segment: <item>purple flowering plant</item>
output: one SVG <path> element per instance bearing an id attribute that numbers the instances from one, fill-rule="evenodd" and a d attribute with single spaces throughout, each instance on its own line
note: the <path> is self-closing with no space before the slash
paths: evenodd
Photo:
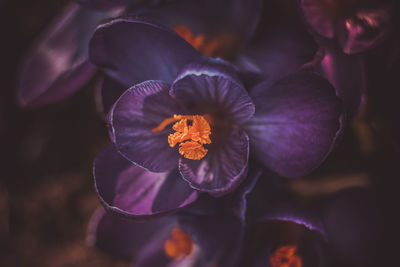
<path id="1" fill-rule="evenodd" d="M 113 1 L 95 0 L 91 1 L 77 0 L 67 6 L 42 33 L 24 56 L 19 73 L 17 89 L 17 99 L 20 106 L 25 107 L 38 107 L 58 102 L 68 98 L 92 79 L 98 69 L 88 60 L 88 44 L 95 28 L 101 21 L 118 16 L 122 14 L 146 16 L 174 29 L 187 37 L 204 39 L 198 45 L 206 43 L 215 51 L 221 50 L 221 44 L 229 42 L 233 50 L 237 50 L 250 38 L 259 19 L 261 12 L 262 0 L 245 1 L 241 0 L 231 2 L 226 0 L 211 1 L 177 0 L 170 1 L 150 0 L 121 0 Z M 219 34 L 223 31 L 226 35 L 223 40 L 213 40 L 213 35 Z M 194 37 L 192 31 L 200 32 Z M 221 10 L 225 11 L 221 17 Z"/>
<path id="2" fill-rule="evenodd" d="M 372 134 L 362 125 L 356 130 L 367 104 L 367 96 L 380 85 L 388 69 L 391 79 L 395 80 L 399 56 L 394 21 L 398 5 L 395 1 L 293 0 L 153 0 L 75 0 L 50 26 L 25 56 L 19 75 L 17 96 L 20 106 L 37 107 L 66 99 L 95 76 L 95 102 L 102 118 L 106 118 L 110 143 L 97 155 L 92 166 L 96 193 L 103 207 L 94 214 L 90 223 L 88 241 L 118 257 L 133 260 L 134 266 L 239 266 L 301 267 L 346 266 L 372 266 L 379 261 L 380 251 L 374 244 L 379 243 L 382 225 L 375 195 L 361 189 L 331 190 L 334 194 L 307 198 L 296 195 L 296 178 L 318 178 L 320 167 L 341 141 L 346 127 L 359 139 Z M 383 70 L 373 64 L 379 61 L 389 65 Z"/>
<path id="3" fill-rule="evenodd" d="M 263 173 L 239 190 L 235 197 L 225 202 L 225 211 L 212 214 L 192 213 L 193 209 L 183 210 L 173 216 L 159 218 L 146 222 L 138 222 L 106 213 L 102 209 L 93 215 L 88 234 L 89 242 L 101 249 L 118 257 L 133 260 L 134 266 L 213 266 L 262 266 L 281 267 L 285 265 L 299 267 L 304 266 L 323 267 L 335 257 L 335 264 L 341 265 L 350 263 L 354 266 L 372 266 L 377 258 L 378 247 L 373 243 L 381 234 L 380 224 L 375 215 L 377 211 L 376 200 L 371 191 L 360 188 L 351 188 L 337 192 L 331 196 L 317 199 L 305 205 L 287 197 L 290 191 L 277 179 L 273 182 L 266 180 Z M 221 204 L 221 199 L 211 199 L 195 206 L 209 209 L 217 203 Z M 172 254 L 168 247 L 172 239 L 175 243 L 180 253 Z M 260 199 L 267 200 L 263 206 L 259 204 Z M 178 237 L 183 234 L 186 238 Z M 257 206 L 258 210 L 251 209 Z M 235 206 L 231 203 L 240 204 Z"/>
<path id="4" fill-rule="evenodd" d="M 246 179 L 250 154 L 264 166 L 286 177 L 296 178 L 308 174 L 323 161 L 335 145 L 342 129 L 342 105 L 330 83 L 321 76 L 311 73 L 295 73 L 272 83 L 266 80 L 246 90 L 236 69 L 225 61 L 205 58 L 177 34 L 164 27 L 138 19 L 118 18 L 100 25 L 95 32 L 90 44 L 90 59 L 108 75 L 124 84 L 132 84 L 113 105 L 108 115 L 110 137 L 118 153 L 144 174 L 154 177 L 139 179 L 140 174 L 121 180 L 121 176 L 100 180 L 96 169 L 103 164 L 110 167 L 107 162 L 95 161 L 95 175 L 97 189 L 103 203 L 111 210 L 120 211 L 121 206 L 128 207 L 122 212 L 134 215 L 152 215 L 151 210 L 141 211 L 139 203 L 153 203 L 157 196 L 154 190 L 162 190 L 173 173 L 175 180 L 183 179 L 188 185 L 185 191 L 171 186 L 170 197 L 176 208 L 184 206 L 194 201 L 198 192 L 206 192 L 218 197 L 233 191 Z M 164 174 L 165 182 L 160 188 L 160 172 Z M 114 201 L 121 197 L 129 202 L 124 204 Z M 123 184 L 125 193 L 117 190 Z M 104 192 L 108 192 L 107 198 L 103 198 Z M 109 183 L 114 183 L 114 187 L 110 188 Z M 147 184 L 154 180 L 153 185 Z M 186 192 L 186 197 L 181 196 Z"/>

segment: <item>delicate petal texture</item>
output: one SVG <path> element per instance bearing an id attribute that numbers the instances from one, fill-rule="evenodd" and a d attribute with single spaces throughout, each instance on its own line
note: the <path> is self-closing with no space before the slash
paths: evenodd
<path id="1" fill-rule="evenodd" d="M 128 259 L 132 259 L 140 255 L 142 251 L 146 249 L 146 247 L 161 247 L 161 254 L 163 251 L 162 247 L 164 244 L 164 240 L 168 238 L 172 229 L 177 224 L 175 219 L 172 217 L 166 217 L 144 222 L 138 222 L 111 214 L 105 212 L 103 208 L 99 208 L 93 215 L 89 223 L 87 241 L 91 244 L 119 258 Z"/>
<path id="2" fill-rule="evenodd" d="M 316 208 L 309 206 L 300 205 L 297 201 L 289 201 L 285 201 L 277 202 L 270 206 L 269 208 L 265 209 L 265 213 L 257 219 L 260 222 L 265 221 L 276 220 L 292 222 L 304 226 L 310 230 L 318 231 L 321 235 L 326 236 L 326 235 L 322 220 L 321 221 L 319 210 Z"/>
<path id="3" fill-rule="evenodd" d="M 37 41 L 36 45 L 27 53 L 22 63 L 22 67 L 18 79 L 18 101 L 21 106 L 31 106 L 29 107 L 44 105 L 62 100 L 69 96 L 81 87 L 91 78 L 95 71 L 95 67 L 88 61 L 88 45 L 91 35 L 97 24 L 106 17 L 111 15 L 111 13 L 103 13 L 86 10 L 74 4 L 67 7 L 50 26 Z"/>
<path id="4" fill-rule="evenodd" d="M 179 172 L 175 170 L 168 173 L 152 173 L 132 164 L 121 156 L 112 145 L 103 150 L 97 157 L 94 163 L 94 173 L 97 192 L 105 208 L 119 214 L 131 217 L 144 218 L 171 212 L 186 206 L 196 200 L 198 194 L 188 186 L 181 178 Z"/>
<path id="5" fill-rule="evenodd" d="M 319 72 L 331 82 L 338 92 L 339 96 L 343 99 L 344 104 L 348 118 L 349 120 L 356 115 L 366 93 L 365 74 L 365 70 L 363 58 L 359 55 L 347 55 L 338 50 L 332 49 L 326 49 L 324 57 L 317 71 Z"/>
<path id="6" fill-rule="evenodd" d="M 280 21 L 277 25 L 274 24 L 265 29 L 264 26 L 257 36 L 257 38 L 250 43 L 235 62 L 240 66 L 242 71 L 253 72 L 263 75 L 272 83 L 281 78 L 290 74 L 298 71 L 303 65 L 312 60 L 317 50 L 317 46 L 312 37 L 300 23 L 298 20 L 293 20 L 289 21 Z"/>
<path id="7" fill-rule="evenodd" d="M 171 148 L 168 143 L 168 135 L 173 131 L 168 127 L 162 131 L 153 133 L 152 129 L 156 127 L 165 119 L 171 117 L 175 114 L 182 114 L 175 101 L 171 99 L 168 93 L 169 86 L 163 82 L 157 81 L 148 81 L 135 86 L 126 91 L 115 104 L 111 112 L 110 124 L 115 138 L 115 143 L 118 150 L 128 159 L 134 163 L 151 171 L 159 172 L 164 171 L 171 170 L 177 167 L 179 155 L 175 148 Z"/>
<path id="8" fill-rule="evenodd" d="M 332 149 L 342 128 L 342 104 L 336 96 L 334 88 L 325 79 L 318 75 L 309 73 L 298 73 L 280 80 L 271 87 L 266 88 L 262 82 L 254 90 L 253 98 L 257 108 L 256 113 L 245 128 L 249 134 L 253 152 L 259 161 L 272 170 L 283 176 L 292 178 L 304 176 L 320 165 Z"/>
<path id="9" fill-rule="evenodd" d="M 245 215 L 247 211 L 246 197 L 253 189 L 261 173 L 259 167 L 252 165 L 249 170 L 249 173 L 245 181 L 235 190 L 230 194 L 223 197 L 217 198 L 207 195 L 202 195 L 190 208 L 185 214 L 181 214 L 179 221 L 183 229 L 192 236 L 193 240 L 201 249 L 205 257 L 206 261 L 214 263 L 221 267 L 227 267 L 238 266 L 237 261 L 241 252 L 244 235 L 244 228 L 247 221 Z"/>
<path id="10" fill-rule="evenodd" d="M 206 45 L 213 46 L 217 49 L 216 55 L 220 57 L 230 57 L 251 37 L 255 30 L 260 18 L 263 4 L 261 0 L 204 0 L 200 1 L 196 0 L 176 0 L 153 8 L 141 11 L 139 14 L 154 19 L 163 25 L 173 28 L 180 26 L 186 27 L 195 37 L 199 36 L 203 37 Z M 133 14 L 137 14 L 137 10 L 133 10 Z M 206 54 L 209 56 L 216 56 L 214 55 Z"/>
<path id="11" fill-rule="evenodd" d="M 96 98 L 96 104 L 99 111 L 103 114 L 108 114 L 114 104 L 118 99 L 128 88 L 113 80 L 107 77 L 108 76 L 104 76 L 100 78 L 100 79 L 96 87 L 96 92 L 95 90 Z"/>
<path id="12" fill-rule="evenodd" d="M 249 141 L 246 133 L 237 129 L 232 129 L 229 135 L 224 141 L 214 147 L 210 147 L 208 154 L 201 160 L 191 160 L 183 158 L 179 159 L 179 169 L 184 179 L 189 182 L 192 187 L 200 191 L 204 191 L 216 196 L 220 196 L 228 193 L 235 189 L 246 177 L 249 152 Z"/>
<path id="13" fill-rule="evenodd" d="M 228 119 L 235 124 L 241 124 L 247 121 L 254 113 L 255 108 L 251 99 L 244 88 L 235 77 L 231 75 L 222 68 L 218 68 L 212 65 L 192 64 L 184 69 L 178 76 L 172 85 L 170 94 L 179 102 L 188 107 L 189 111 L 198 114 L 207 114 L 215 117 L 219 117 L 224 120 Z"/>
<path id="14" fill-rule="evenodd" d="M 98 26 L 90 42 L 89 54 L 92 62 L 101 68 L 108 75 L 125 86 L 129 87 L 141 82 L 148 80 L 162 80 L 168 83 L 172 82 L 179 70 L 192 61 L 199 59 L 200 55 L 187 43 L 175 33 L 167 29 L 160 26 L 136 19 L 118 18 Z"/>

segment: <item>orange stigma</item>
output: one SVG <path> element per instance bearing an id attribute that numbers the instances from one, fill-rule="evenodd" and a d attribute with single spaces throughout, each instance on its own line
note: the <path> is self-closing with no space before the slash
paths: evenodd
<path id="1" fill-rule="evenodd" d="M 302 267 L 302 262 L 301 258 L 297 255 L 295 254 L 296 250 L 296 246 L 282 246 L 275 250 L 275 252 L 271 255 L 269 260 L 270 262 L 271 267 Z"/>
<path id="2" fill-rule="evenodd" d="M 210 134 L 211 136 L 211 128 L 209 123 L 210 119 L 208 115 L 174 115 L 172 118 L 168 118 L 163 121 L 156 127 L 152 129 L 152 133 L 155 133 L 161 131 L 171 123 L 176 122 L 173 126 L 172 129 L 176 131 L 176 132 L 168 136 L 168 142 L 171 148 L 172 147 L 179 143 L 179 153 L 186 158 L 194 160 L 200 160 L 207 154 L 208 150 L 204 148 L 204 144 L 211 144 Z M 193 122 L 190 126 L 187 122 L 188 120 Z"/>
<path id="3" fill-rule="evenodd" d="M 190 255 L 193 249 L 193 241 L 191 237 L 187 234 L 178 228 L 173 228 L 171 234 L 172 238 L 171 239 L 167 239 L 164 243 L 164 251 L 167 256 L 173 259 L 178 260 L 186 256 Z"/>
<path id="4" fill-rule="evenodd" d="M 213 39 L 207 38 L 202 34 L 194 35 L 191 30 L 187 27 L 182 25 L 178 25 L 173 28 L 174 31 L 186 41 L 190 44 L 198 51 L 202 54 L 206 56 L 213 57 L 223 57 L 222 50 L 228 44 L 228 40 L 223 38 L 219 38 Z"/>

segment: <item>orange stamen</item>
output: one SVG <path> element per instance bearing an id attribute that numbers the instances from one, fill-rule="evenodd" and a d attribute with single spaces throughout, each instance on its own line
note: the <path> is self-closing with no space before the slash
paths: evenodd
<path id="1" fill-rule="evenodd" d="M 282 246 L 277 249 L 271 256 L 269 262 L 270 260 L 270 263 L 271 267 L 302 267 L 302 262 L 301 258 L 297 255 L 295 254 L 296 250 L 296 246 Z"/>
<path id="2" fill-rule="evenodd" d="M 195 48 L 199 52 L 206 56 L 218 57 L 222 57 L 221 51 L 223 47 L 227 45 L 228 40 L 224 38 L 219 38 L 213 39 L 207 38 L 202 34 L 194 35 L 191 30 L 187 27 L 182 25 L 178 25 L 173 28 L 176 33 Z"/>
<path id="3" fill-rule="evenodd" d="M 206 154 L 209 151 L 203 147 L 202 144 L 199 143 L 194 141 L 188 141 L 180 144 L 179 153 L 185 157 L 186 158 L 194 160 L 199 160 L 203 158 Z"/>
<path id="4" fill-rule="evenodd" d="M 185 256 L 186 256 L 190 255 L 193 249 L 193 243 L 194 245 L 192 238 L 187 234 L 181 230 L 177 228 L 174 228 L 171 233 L 172 238 L 165 241 L 164 244 L 164 251 L 166 255 L 173 259 L 178 260 Z"/>
<path id="5" fill-rule="evenodd" d="M 177 121 L 172 127 L 176 132 L 168 136 L 168 142 L 170 147 L 174 147 L 176 144 L 180 143 L 179 153 L 186 158 L 194 160 L 200 160 L 206 155 L 208 150 L 203 147 L 204 144 L 211 144 L 210 134 L 211 136 L 211 128 L 209 122 L 211 118 L 207 115 L 202 116 L 200 115 L 175 115 L 172 117 L 164 120 L 156 127 L 152 129 L 153 134 L 154 133 L 161 131 L 170 124 Z M 187 122 L 188 120 L 192 121 L 192 125 L 188 125 Z"/>

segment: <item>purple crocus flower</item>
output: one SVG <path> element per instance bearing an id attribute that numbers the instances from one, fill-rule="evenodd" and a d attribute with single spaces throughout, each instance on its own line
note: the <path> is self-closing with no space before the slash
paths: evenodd
<path id="1" fill-rule="evenodd" d="M 297 72 L 301 70 L 319 73 L 329 80 L 335 88 L 342 99 L 344 103 L 347 118 L 350 119 L 356 115 L 365 97 L 366 90 L 364 61 L 362 55 L 348 55 L 343 52 L 332 44 L 323 44 L 316 42 L 301 21 L 301 18 L 295 13 L 288 13 L 285 9 L 276 7 L 273 11 L 277 18 L 269 19 L 270 14 L 263 14 L 263 18 L 253 38 L 235 61 L 242 71 L 245 71 L 251 80 L 255 80 L 269 79 L 271 83 L 287 75 Z M 286 8 L 290 7 L 295 10 L 295 2 L 291 2 Z"/>
<path id="2" fill-rule="evenodd" d="M 237 266 L 267 266 L 271 267 L 294 266 L 320 267 L 325 266 L 378 266 L 382 256 L 379 242 L 382 237 L 382 223 L 380 219 L 382 214 L 378 210 L 377 199 L 373 192 L 364 188 L 348 188 L 329 196 L 310 200 L 308 204 L 287 198 L 278 200 L 275 204 L 267 207 L 260 207 L 258 213 L 248 214 L 252 219 L 247 225 L 245 242 L 243 246 L 242 259 Z M 248 196 L 247 206 L 255 205 L 254 200 L 259 200 L 260 193 L 253 191 Z M 258 197 L 254 198 L 255 193 Z"/>
<path id="3" fill-rule="evenodd" d="M 152 0 L 115 0 L 111 1 L 99 0 L 77 0 L 78 4 L 71 4 L 53 21 L 27 53 L 23 59 L 18 79 L 17 94 L 17 100 L 22 107 L 36 107 L 60 101 L 70 96 L 88 82 L 98 69 L 88 61 L 88 43 L 97 24 L 104 19 L 117 16 L 122 13 L 149 17 L 172 28 L 188 39 L 192 38 L 200 48 L 209 52 L 221 50 L 221 46 L 232 47 L 241 46 L 252 34 L 259 17 L 262 1 L 258 0 L 247 1 L 241 0 L 209 0 L 205 1 L 185 0 L 164 1 Z M 215 40 L 213 36 L 222 32 L 226 33 L 225 39 Z"/>
<path id="4" fill-rule="evenodd" d="M 380 217 L 374 196 L 369 190 L 358 188 L 351 188 L 340 191 L 328 197 L 314 199 L 305 204 L 296 200 L 278 179 L 263 179 L 266 174 L 270 178 L 269 174 L 264 173 L 261 177 L 255 176 L 250 183 L 241 187 L 234 195 L 216 199 L 203 194 L 204 199 L 199 200 L 191 209 L 184 209 L 172 217 L 159 218 L 143 223 L 132 221 L 109 214 L 102 213 L 93 217 L 89 235 L 92 243 L 113 255 L 127 259 L 136 259 L 135 266 L 208 266 L 212 263 L 218 266 L 236 266 L 265 267 L 299 266 L 321 267 L 333 262 L 335 266 L 375 266 L 380 255 L 378 239 L 381 234 Z M 177 229 L 190 237 L 191 242 L 196 249 L 195 253 L 188 253 L 175 258 L 167 251 L 166 246 L 172 238 L 173 229 Z M 283 265 L 288 262 L 293 265 Z"/>
<path id="5" fill-rule="evenodd" d="M 238 249 L 244 233 L 246 202 L 246 196 L 253 187 L 259 176 L 258 168 L 252 168 L 258 170 L 249 175 L 253 178 L 247 180 L 233 194 L 216 199 L 203 194 L 190 208 L 184 208 L 172 215 L 155 218 L 143 222 L 132 220 L 109 213 L 105 213 L 103 209 L 98 210 L 93 216 L 89 226 L 88 241 L 93 244 L 117 257 L 134 261 L 134 266 L 211 266 L 216 263 L 220 266 L 234 266 L 240 254 L 230 254 Z M 114 170 L 118 168 L 118 160 L 108 157 L 112 155 L 118 155 L 113 147 L 108 147 L 100 154 L 98 158 L 111 160 L 112 166 L 117 166 Z M 178 193 L 182 188 L 175 189 L 171 186 L 168 191 L 161 195 L 162 190 L 159 191 L 163 201 L 167 206 L 169 201 L 168 195 Z M 143 202 L 146 198 L 142 198 L 131 191 L 133 198 Z M 130 176 L 129 170 L 140 167 L 131 167 L 119 175 Z M 139 188 L 143 194 L 147 194 L 143 188 Z M 96 172 L 103 172 L 108 170 L 104 169 Z M 169 182 L 160 181 L 164 185 Z M 122 163 L 127 161 L 120 158 Z"/>
<path id="6" fill-rule="evenodd" d="M 303 14 L 306 23 L 319 40 L 323 42 L 329 40 L 340 46 L 343 51 L 348 54 L 363 52 L 372 48 L 381 42 L 391 30 L 392 15 L 395 0 L 369 0 L 365 1 L 351 0 L 340 0 L 336 1 L 330 0 L 298 0 L 300 9 Z"/>
<path id="7" fill-rule="evenodd" d="M 87 241 L 101 249 L 119 258 L 134 261 L 134 266 L 144 267 L 161 266 L 182 266 L 206 266 L 203 261 L 205 261 L 199 246 L 195 244 L 190 236 L 180 228 L 177 218 L 173 217 L 166 217 L 157 219 L 147 222 L 137 222 L 123 218 L 110 214 L 105 213 L 103 209 L 99 209 L 92 217 L 89 227 L 89 231 Z"/>
<path id="8" fill-rule="evenodd" d="M 119 18 L 101 25 L 97 29 L 90 43 L 90 59 L 108 75 L 122 84 L 135 85 L 122 94 L 109 113 L 110 135 L 117 151 L 130 162 L 151 172 L 166 173 L 178 169 L 177 173 L 189 184 L 193 192 L 187 191 L 187 196 L 201 192 L 207 192 L 214 196 L 222 196 L 234 190 L 246 177 L 250 152 L 265 166 L 286 177 L 300 177 L 310 172 L 322 162 L 332 149 L 341 131 L 342 106 L 329 82 L 319 75 L 308 73 L 297 73 L 281 79 L 272 84 L 267 80 L 256 85 L 247 92 L 232 66 L 221 60 L 205 59 L 177 34 L 161 26 L 137 19 Z M 105 184 L 97 183 L 101 199 L 105 199 L 106 205 L 113 206 L 113 199 L 119 192 Z M 131 186 L 133 190 L 151 190 L 152 186 Z M 135 214 L 136 201 L 128 204 L 131 213 Z M 105 169 L 110 164 L 105 161 L 94 165 Z M 103 197 L 103 191 L 113 191 L 107 198 Z M 172 194 L 170 203 L 177 203 L 172 198 L 178 197 Z M 124 186 L 125 193 L 131 190 L 129 186 Z M 117 176 L 112 183 L 119 183 Z M 126 193 L 126 197 L 134 195 Z"/>

